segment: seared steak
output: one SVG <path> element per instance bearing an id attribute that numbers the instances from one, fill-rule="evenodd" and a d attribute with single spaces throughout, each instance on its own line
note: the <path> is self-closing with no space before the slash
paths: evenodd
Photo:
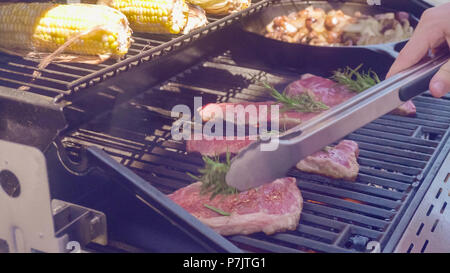
<path id="1" fill-rule="evenodd" d="M 295 230 L 299 222 L 303 204 L 301 193 L 296 184 L 296 178 L 282 178 L 275 181 L 247 191 L 231 195 L 219 195 L 210 201 L 210 194 L 200 195 L 201 182 L 197 182 L 176 191 L 167 196 L 172 200 L 207 225 L 222 235 L 245 234 L 249 234 L 262 231 L 267 234 L 272 234 L 276 232 L 288 230 Z M 229 213 L 229 216 L 225 216 L 215 211 L 210 207 L 219 209 L 224 212 Z"/>
<path id="2" fill-rule="evenodd" d="M 338 179 L 355 180 L 359 171 L 359 166 L 357 159 L 359 152 L 358 144 L 356 142 L 348 140 L 343 140 L 333 147 L 328 147 L 321 151 L 315 153 L 302 160 L 297 164 L 297 168 L 305 172 L 314 173 Z M 233 154 L 237 154 L 242 149 L 249 145 L 252 141 L 247 136 L 245 140 L 188 140 L 187 143 L 187 152 L 198 152 L 204 155 L 212 156 L 219 155 L 229 152 Z"/>
<path id="3" fill-rule="evenodd" d="M 329 79 L 324 78 L 310 74 L 305 74 L 301 76 L 300 80 L 295 81 L 288 85 L 284 91 L 288 95 L 292 95 L 299 94 L 303 92 L 308 89 L 313 91 L 316 98 L 321 101 L 328 106 L 331 107 L 335 106 L 349 99 L 357 94 L 357 93 L 351 91 L 344 86 L 337 84 L 333 81 Z M 408 101 L 390 113 L 392 114 L 404 116 L 414 116 L 416 112 L 416 107 L 412 101 Z"/>
<path id="4" fill-rule="evenodd" d="M 338 179 L 355 180 L 359 171 L 359 166 L 357 159 L 359 152 L 358 144 L 356 142 L 348 140 L 343 140 L 337 145 L 317 152 L 300 161 L 296 166 L 299 169 L 305 172 L 318 174 Z"/>
<path id="5" fill-rule="evenodd" d="M 396 109 L 391 112 L 391 114 L 403 116 L 415 116 L 416 112 L 416 108 L 414 104 L 411 100 L 409 100 L 400 106 Z"/>

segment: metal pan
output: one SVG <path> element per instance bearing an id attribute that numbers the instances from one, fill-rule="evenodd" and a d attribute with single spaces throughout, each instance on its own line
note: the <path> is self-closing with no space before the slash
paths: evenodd
<path id="1" fill-rule="evenodd" d="M 358 3 L 342 2 L 310 1 L 280 0 L 258 14 L 242 21 L 240 26 L 243 43 L 247 48 L 251 48 L 252 53 L 272 66 L 288 68 L 296 68 L 316 66 L 318 62 L 327 62 L 330 68 L 342 66 L 342 64 L 353 65 L 357 65 L 365 60 L 373 64 L 375 59 L 383 63 L 381 67 L 394 60 L 398 54 L 399 50 L 403 47 L 407 40 L 391 43 L 361 46 L 315 46 L 300 44 L 289 43 L 269 38 L 264 37 L 265 28 L 271 21 L 274 17 L 287 14 L 304 9 L 311 5 L 328 11 L 332 9 L 341 9 L 345 14 L 352 15 L 357 11 L 367 15 L 374 15 L 389 12 L 396 12 L 400 11 L 389 8 Z M 418 19 L 409 13 L 410 24 L 414 27 L 418 24 Z"/>

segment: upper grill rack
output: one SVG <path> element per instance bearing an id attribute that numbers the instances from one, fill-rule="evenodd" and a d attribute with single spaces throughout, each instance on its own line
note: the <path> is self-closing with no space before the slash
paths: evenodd
<path id="1" fill-rule="evenodd" d="M 33 72 L 37 71 L 37 63 L 33 61 L 23 59 L 18 57 L 0 53 L 0 86 L 4 86 L 14 88 L 26 87 L 29 91 L 53 98 L 57 102 L 65 98 L 69 98 L 83 89 L 90 88 L 115 76 L 121 73 L 137 67 L 144 63 L 152 61 L 176 50 L 191 44 L 195 41 L 209 34 L 224 28 L 245 17 L 255 13 L 270 5 L 273 0 L 261 0 L 254 3 L 248 8 L 244 10 L 221 18 L 219 17 L 208 16 L 208 20 L 209 24 L 202 28 L 197 29 L 185 35 L 167 35 L 136 33 L 133 36 L 134 42 L 123 60 L 117 62 L 110 60 L 98 65 L 63 63 L 59 64 L 55 63 L 40 71 L 42 75 L 33 80 Z"/>
<path id="2" fill-rule="evenodd" d="M 427 94 L 414 99 L 417 108 L 417 117 L 386 115 L 345 137 L 358 142 L 360 149 L 360 171 L 356 182 L 336 180 L 317 175 L 304 173 L 293 169 L 288 175 L 296 177 L 304 199 L 304 207 L 297 231 L 279 233 L 269 236 L 259 233 L 246 236 L 240 235 L 227 237 L 238 246 L 248 252 L 339 252 L 366 251 L 370 241 L 378 242 L 383 249 L 404 213 L 416 190 L 422 183 L 441 148 L 447 140 L 449 134 L 450 114 L 450 98 L 436 99 Z M 273 86 L 282 85 L 298 78 L 298 75 L 262 72 L 236 63 L 229 54 L 225 53 L 209 60 L 140 95 L 121 107 L 83 126 L 64 139 L 64 144 L 72 155 L 76 156 L 82 146 L 96 145 L 102 148 L 114 158 L 147 180 L 164 193 L 169 193 L 194 181 L 185 172 L 195 173 L 203 164 L 200 155 L 186 153 L 184 143 L 172 140 L 170 130 L 174 119 L 169 116 L 173 105 L 184 104 L 193 108 L 193 96 L 202 96 L 203 103 L 230 101 L 254 101 L 268 99 L 267 92 L 247 79 L 258 74 L 266 78 Z"/>

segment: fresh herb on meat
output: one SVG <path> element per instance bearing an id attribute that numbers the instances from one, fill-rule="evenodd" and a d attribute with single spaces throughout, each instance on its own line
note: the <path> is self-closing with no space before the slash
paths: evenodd
<path id="1" fill-rule="evenodd" d="M 264 87 L 265 87 L 271 91 L 271 96 L 277 100 L 277 101 L 283 105 L 281 110 L 284 112 L 288 111 L 307 112 L 318 112 L 323 111 L 329 109 L 329 107 L 323 103 L 319 101 L 317 101 L 312 93 L 307 91 L 295 96 L 289 96 L 285 94 L 279 92 L 273 87 L 267 83 L 263 82 Z"/>
<path id="2" fill-rule="evenodd" d="M 231 161 L 230 159 L 231 155 L 228 151 L 227 153 L 225 163 L 220 162 L 219 157 L 213 158 L 206 156 L 202 157 L 205 163 L 205 167 L 199 170 L 201 176 L 196 176 L 189 173 L 187 174 L 196 180 L 202 182 L 201 194 L 211 193 L 211 201 L 217 194 L 237 194 L 238 190 L 228 185 L 225 178 L 228 171 L 230 167 Z"/>
<path id="3" fill-rule="evenodd" d="M 346 68 L 337 70 L 333 72 L 332 79 L 340 84 L 347 86 L 351 90 L 359 93 L 375 85 L 381 81 L 378 76 L 374 71 L 370 70 L 366 73 L 357 71 L 362 67 L 363 64 L 360 65 L 354 69 L 347 66 Z"/>
<path id="4" fill-rule="evenodd" d="M 206 204 L 204 204 L 205 207 L 215 212 L 224 216 L 230 216 L 231 214 L 220 209 L 210 205 Z"/>

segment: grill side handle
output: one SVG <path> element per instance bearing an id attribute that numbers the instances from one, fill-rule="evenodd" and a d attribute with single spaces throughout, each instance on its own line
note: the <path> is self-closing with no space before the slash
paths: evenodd
<path id="1" fill-rule="evenodd" d="M 86 153 L 89 158 L 90 166 L 96 166 L 112 176 L 113 180 L 118 183 L 127 191 L 150 208 L 155 211 L 209 252 L 217 252 L 242 253 L 242 251 L 226 239 L 207 226 L 202 223 L 192 215 L 176 204 L 165 195 L 145 180 L 126 167 L 117 162 L 105 152 L 97 147 L 90 146 L 86 148 Z"/>

